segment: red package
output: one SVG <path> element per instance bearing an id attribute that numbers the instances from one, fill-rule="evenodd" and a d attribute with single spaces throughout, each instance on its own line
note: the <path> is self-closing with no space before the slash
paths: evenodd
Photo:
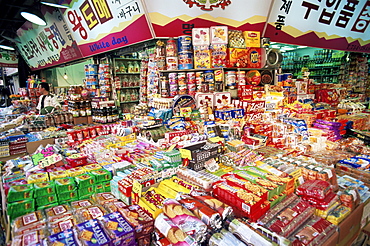
<path id="1" fill-rule="evenodd" d="M 323 200 L 328 194 L 328 193 L 332 191 L 331 188 L 330 183 L 326 181 L 320 180 L 307 180 L 307 181 L 299 186 L 296 190 L 296 194 L 299 195 L 304 196 L 313 197 L 319 200 Z"/>
<path id="2" fill-rule="evenodd" d="M 325 210 L 331 206 L 334 203 L 338 201 L 338 196 L 333 192 L 329 192 L 327 196 L 322 200 L 319 200 L 313 197 L 309 197 L 303 196 L 302 199 L 309 202 L 312 206 L 316 208 L 321 210 Z"/>

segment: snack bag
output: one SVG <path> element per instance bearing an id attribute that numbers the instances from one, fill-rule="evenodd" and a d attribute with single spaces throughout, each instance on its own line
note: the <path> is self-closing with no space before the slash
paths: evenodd
<path id="1" fill-rule="evenodd" d="M 136 234 L 136 238 L 137 238 L 149 235 L 153 232 L 154 228 L 154 220 L 152 216 L 141 207 L 138 205 L 131 205 L 129 206 L 125 206 L 118 209 L 118 210 L 121 214 L 130 224 L 135 230 Z M 116 201 L 116 205 L 118 205 Z"/>
<path id="2" fill-rule="evenodd" d="M 195 193 L 195 192 L 190 195 L 208 206 L 212 209 L 218 212 L 222 218 L 222 220 L 224 220 L 233 213 L 233 211 L 232 207 L 224 203 L 212 196 L 200 194 L 201 193 Z"/>
<path id="3" fill-rule="evenodd" d="M 66 178 L 55 179 L 55 188 L 57 193 L 62 193 L 72 191 L 76 188 L 76 184 L 74 180 L 74 178 L 68 177 L 64 177 Z"/>
<path id="4" fill-rule="evenodd" d="M 27 231 L 30 231 L 46 226 L 46 218 L 43 212 L 44 211 L 39 210 L 19 217 L 15 219 L 12 223 L 11 228 L 12 226 L 12 234 L 15 235 L 20 235 Z"/>
<path id="5" fill-rule="evenodd" d="M 77 224 L 74 216 L 66 216 L 66 217 L 60 220 L 48 224 L 48 229 L 49 227 L 50 234 L 54 234 L 71 229 Z"/>
<path id="6" fill-rule="evenodd" d="M 114 201 L 118 201 L 118 200 L 112 193 L 108 192 L 103 192 L 105 193 L 101 193 L 95 194 L 94 199 L 97 204 L 104 205 L 106 203 L 108 203 Z"/>
<path id="7" fill-rule="evenodd" d="M 71 229 L 68 229 L 52 235 L 48 237 L 43 240 L 45 246 L 47 245 L 58 246 L 75 246 L 79 245 L 79 240 L 78 242 L 77 236 L 75 231 Z"/>
<path id="8" fill-rule="evenodd" d="M 101 169 L 97 170 L 94 170 L 90 172 L 95 178 L 95 182 L 98 183 L 107 182 L 105 181 L 110 181 L 112 178 L 112 173 L 105 169 Z"/>
<path id="9" fill-rule="evenodd" d="M 82 208 L 94 205 L 94 203 L 90 200 L 86 199 L 84 200 L 80 200 L 71 202 L 71 205 L 72 209 L 76 210 Z"/>
<path id="10" fill-rule="evenodd" d="M 37 246 L 42 246 L 42 242 L 44 238 L 48 237 L 47 236 L 45 228 L 39 230 L 29 231 L 25 233 L 22 235 L 15 236 L 12 240 L 12 246 L 30 246 L 28 245 Z"/>
<path id="11" fill-rule="evenodd" d="M 329 182 L 320 180 L 307 180 L 307 181 L 299 186 L 296 190 L 296 194 L 304 196 L 313 197 L 319 200 L 323 200 L 331 190 L 331 187 Z"/>
<path id="12" fill-rule="evenodd" d="M 88 187 L 94 184 L 95 182 L 95 178 L 92 174 L 88 173 L 84 173 L 86 174 L 82 174 L 75 177 L 75 180 L 79 188 L 83 188 Z"/>
<path id="13" fill-rule="evenodd" d="M 19 201 L 27 199 L 33 198 L 34 189 L 32 184 L 27 184 L 23 185 L 19 185 L 11 186 L 9 189 L 7 197 L 7 202 L 12 202 Z"/>
<path id="14" fill-rule="evenodd" d="M 107 212 L 102 206 L 98 205 L 94 205 L 86 207 L 85 207 L 78 209 L 75 213 L 77 217 L 79 223 L 87 220 L 96 219 L 103 216 L 103 215 L 107 214 Z"/>
<path id="15" fill-rule="evenodd" d="M 65 204 L 63 205 L 59 205 L 45 210 L 45 213 L 50 223 L 56 222 L 61 220 L 65 220 L 67 218 L 72 217 L 72 211 L 69 205 Z"/>
<path id="16" fill-rule="evenodd" d="M 97 220 L 93 219 L 95 220 L 89 220 L 79 224 L 76 227 L 78 238 L 82 244 L 84 246 L 110 246 L 111 240 L 107 234 Z"/>
<path id="17" fill-rule="evenodd" d="M 36 183 L 34 185 L 34 189 L 35 197 L 47 196 L 48 195 L 55 194 L 55 185 L 54 181 L 50 181 L 46 182 Z"/>
<path id="18" fill-rule="evenodd" d="M 134 244 L 135 242 L 135 232 L 132 226 L 123 218 L 121 214 L 117 212 L 113 212 L 113 213 L 108 214 L 101 217 L 99 219 L 105 230 L 112 240 L 113 245 L 127 245 Z"/>

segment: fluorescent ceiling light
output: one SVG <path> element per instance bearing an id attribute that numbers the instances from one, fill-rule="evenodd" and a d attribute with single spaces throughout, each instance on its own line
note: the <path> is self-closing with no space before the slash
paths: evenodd
<path id="1" fill-rule="evenodd" d="M 46 21 L 43 16 L 40 10 L 34 9 L 27 9 L 29 10 L 25 10 L 20 13 L 24 18 L 32 23 L 42 26 L 46 26 Z"/>
<path id="2" fill-rule="evenodd" d="M 271 45 L 271 48 L 274 48 L 279 49 L 281 47 L 278 45 Z"/>
<path id="3" fill-rule="evenodd" d="M 68 6 L 62 5 L 55 3 L 52 2 L 54 1 L 42 1 L 39 3 L 49 6 L 59 8 L 69 8 Z"/>
<path id="4" fill-rule="evenodd" d="M 295 50 L 295 48 L 291 47 L 284 47 L 284 49 L 288 51 L 291 50 Z"/>
<path id="5" fill-rule="evenodd" d="M 5 45 L 1 45 L 0 43 L 0 48 L 7 50 L 9 50 L 14 51 L 15 49 L 13 47 Z"/>
<path id="6" fill-rule="evenodd" d="M 309 46 L 299 46 L 296 48 L 307 48 Z"/>

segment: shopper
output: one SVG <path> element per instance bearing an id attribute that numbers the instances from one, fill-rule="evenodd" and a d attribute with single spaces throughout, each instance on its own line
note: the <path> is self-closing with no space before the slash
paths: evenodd
<path id="1" fill-rule="evenodd" d="M 39 101 L 37 107 L 36 107 L 40 114 L 45 114 L 53 112 L 56 109 L 60 108 L 60 104 L 59 103 L 57 100 L 56 96 L 52 95 L 50 92 L 50 87 L 48 83 L 44 82 L 43 82 L 39 84 L 39 91 L 41 95 L 39 99 Z"/>

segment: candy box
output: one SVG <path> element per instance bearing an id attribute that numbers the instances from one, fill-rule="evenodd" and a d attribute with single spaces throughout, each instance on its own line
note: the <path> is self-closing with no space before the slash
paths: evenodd
<path id="1" fill-rule="evenodd" d="M 194 46 L 194 67 L 195 69 L 206 68 L 210 68 L 211 66 L 211 51 L 208 46 Z"/>
<path id="2" fill-rule="evenodd" d="M 228 27 L 226 26 L 211 26 L 210 29 L 210 40 L 211 44 L 228 44 Z"/>
<path id="3" fill-rule="evenodd" d="M 57 202 L 57 196 L 54 194 L 51 195 L 36 197 L 36 203 L 37 207 L 41 207 L 47 205 L 51 203 L 53 203 Z"/>
<path id="4" fill-rule="evenodd" d="M 55 172 L 51 172 L 49 173 L 50 179 L 51 180 L 56 180 L 54 179 L 64 178 L 68 176 L 68 173 L 65 171 L 53 171 Z"/>
<path id="5" fill-rule="evenodd" d="M 71 191 L 60 193 L 57 194 L 57 195 L 59 203 L 62 204 L 69 202 L 74 201 L 78 199 L 78 196 L 77 189 Z"/>
<path id="6" fill-rule="evenodd" d="M 98 170 L 102 168 L 101 165 L 97 164 L 89 164 L 91 165 L 87 165 L 83 167 L 87 172 L 90 172 L 94 170 Z"/>
<path id="7" fill-rule="evenodd" d="M 49 180 L 49 176 L 48 173 L 35 173 L 37 174 L 32 174 L 27 177 L 27 180 L 28 184 L 36 183 L 41 182 L 45 182 Z"/>
<path id="8" fill-rule="evenodd" d="M 239 68 L 243 67 L 243 68 L 247 67 L 248 61 L 248 56 L 247 51 L 246 49 L 238 48 L 228 48 L 227 52 L 228 56 L 227 58 L 228 62 L 228 67 L 239 67 Z"/>
<path id="9" fill-rule="evenodd" d="M 62 246 L 75 246 L 79 245 L 78 243 L 77 236 L 72 229 L 67 229 L 69 230 L 62 231 L 58 233 L 52 235 L 45 239 L 44 240 L 44 245 Z"/>
<path id="10" fill-rule="evenodd" d="M 86 170 L 82 167 L 73 167 L 75 168 L 71 168 L 67 170 L 68 176 L 73 177 L 77 176 L 86 172 Z"/>
<path id="11" fill-rule="evenodd" d="M 54 181 L 47 181 L 49 182 L 35 183 L 34 186 L 34 191 L 35 197 L 46 196 L 51 194 L 55 194 L 55 185 Z"/>
<path id="12" fill-rule="evenodd" d="M 193 46 L 202 45 L 206 45 L 207 47 L 210 43 L 210 32 L 209 28 L 193 28 L 192 31 L 192 40 Z"/>
<path id="13" fill-rule="evenodd" d="M 27 199 L 25 200 L 8 203 L 7 206 L 8 214 L 11 218 L 12 219 L 25 214 L 31 212 L 35 210 L 35 200 L 33 199 Z"/>
<path id="14" fill-rule="evenodd" d="M 112 244 L 115 245 L 122 245 L 120 246 L 134 244 L 135 240 L 135 233 L 134 229 L 128 222 L 121 214 L 117 212 L 114 212 L 109 214 L 102 216 L 99 220 L 104 227 L 107 233 L 110 237 L 112 240 Z"/>
<path id="15" fill-rule="evenodd" d="M 154 228 L 154 220 L 152 216 L 141 207 L 138 205 L 129 205 L 131 206 L 126 206 L 118 208 L 118 210 L 121 214 L 130 224 L 135 230 L 136 239 L 137 238 L 148 235 L 153 232 Z M 117 204 L 120 202 L 114 202 L 112 203 L 118 205 L 116 206 L 120 206 L 123 204 Z"/>
<path id="16" fill-rule="evenodd" d="M 222 44 L 217 44 L 219 45 L 212 45 L 210 46 L 211 50 L 211 66 L 212 68 L 216 68 L 227 67 L 227 46 Z"/>
<path id="17" fill-rule="evenodd" d="M 61 193 L 67 192 L 75 190 L 76 186 L 76 184 L 74 180 L 74 178 L 70 177 L 64 177 L 66 178 L 55 179 L 55 189 L 58 194 Z"/>
<path id="18" fill-rule="evenodd" d="M 7 203 L 8 202 L 20 201 L 26 199 L 33 198 L 34 189 L 32 184 L 26 184 L 22 185 L 19 185 L 11 186 L 8 191 L 7 199 Z"/>
<path id="19" fill-rule="evenodd" d="M 112 173 L 104 169 L 100 169 L 98 170 L 94 170 L 90 172 L 91 174 L 95 176 L 95 182 L 97 183 L 101 183 L 106 181 L 110 181 L 112 178 Z"/>
<path id="20" fill-rule="evenodd" d="M 78 185 L 79 188 L 89 187 L 95 183 L 95 179 L 94 175 L 88 173 L 84 173 L 86 174 L 79 175 L 75 177 L 75 180 Z"/>
<path id="21" fill-rule="evenodd" d="M 65 158 L 69 166 L 74 168 L 75 167 L 86 165 L 88 163 L 87 160 L 87 156 L 82 156 L 81 154 L 81 156 L 77 154 L 74 154 L 69 157 L 67 157 Z"/>
<path id="22" fill-rule="evenodd" d="M 87 246 L 110 246 L 111 244 L 111 240 L 107 234 L 97 220 L 93 219 L 95 220 L 89 220 L 85 222 L 81 223 L 76 226 L 78 237 L 82 244 L 82 245 Z"/>

